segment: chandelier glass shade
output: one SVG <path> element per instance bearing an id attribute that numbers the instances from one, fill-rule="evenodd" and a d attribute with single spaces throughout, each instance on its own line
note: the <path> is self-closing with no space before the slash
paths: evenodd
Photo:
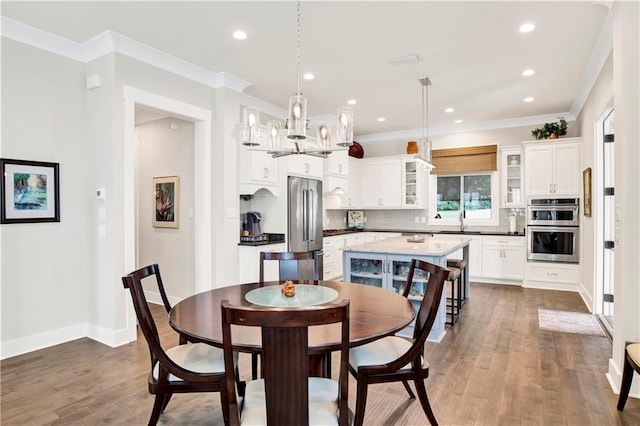
<path id="1" fill-rule="evenodd" d="M 324 122 L 317 125 L 316 137 L 307 136 L 308 123 L 307 114 L 307 100 L 303 95 L 300 89 L 301 63 L 301 48 L 300 1 L 297 1 L 297 90 L 294 95 L 289 98 L 288 116 L 284 124 L 278 121 L 269 121 L 264 132 L 260 132 L 264 126 L 260 125 L 260 111 L 250 106 L 245 107 L 243 111 L 242 132 L 242 143 L 250 150 L 265 151 L 274 157 L 278 157 L 295 154 L 304 154 L 325 157 L 333 151 L 346 150 L 353 144 L 353 109 L 349 107 L 338 107 L 335 134 L 332 134 L 332 128 L 330 124 Z M 282 137 L 286 130 L 286 142 Z"/>

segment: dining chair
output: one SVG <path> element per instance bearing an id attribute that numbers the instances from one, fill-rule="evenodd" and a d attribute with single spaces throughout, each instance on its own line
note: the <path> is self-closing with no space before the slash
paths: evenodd
<path id="1" fill-rule="evenodd" d="M 152 264 L 139 269 L 140 275 L 144 278 L 151 276 L 155 276 L 156 282 L 157 287 L 162 301 L 167 314 L 169 314 L 172 308 L 166 293 L 162 278 L 160 273 L 160 269 L 158 264 Z M 185 335 L 179 333 L 179 344 L 185 344 L 190 341 L 195 344 L 194 340 Z"/>
<path id="2" fill-rule="evenodd" d="M 259 280 L 263 284 L 265 273 L 265 261 L 279 261 L 279 280 L 291 280 L 295 281 L 300 280 L 321 280 L 320 275 L 319 256 L 317 252 L 313 251 L 307 252 L 260 252 L 260 259 Z"/>
<path id="3" fill-rule="evenodd" d="M 623 411 L 625 405 L 630 391 L 634 371 L 640 375 L 640 343 L 635 343 L 627 342 L 625 345 L 625 354 L 623 372 L 618 402 L 617 405 L 617 410 Z"/>
<path id="4" fill-rule="evenodd" d="M 279 281 L 284 281 L 288 280 L 297 281 L 304 279 L 315 280 L 320 280 L 319 265 L 319 260 L 317 252 L 310 251 L 308 252 L 260 252 L 259 282 L 264 284 L 265 268 L 265 262 L 272 261 L 278 261 L 279 275 Z M 258 379 L 258 373 L 259 355 L 256 353 L 252 353 L 251 358 L 252 380 Z M 307 267 L 312 263 L 312 268 Z"/>
<path id="5" fill-rule="evenodd" d="M 349 308 L 349 299 L 336 304 L 297 308 L 266 308 L 251 306 L 232 306 L 226 300 L 221 302 L 223 345 L 226 368 L 233 368 L 233 326 L 257 327 L 261 328 L 263 378 L 247 382 L 243 399 L 237 397 L 232 369 L 227 371 L 227 393 L 229 397 L 230 425 L 347 425 L 349 420 L 348 403 Z M 329 324 L 341 323 L 340 366 L 337 380 L 318 377 L 309 377 L 309 356 L 308 327 Z"/>
<path id="6" fill-rule="evenodd" d="M 155 395 L 155 401 L 149 421 L 149 425 L 155 425 L 174 393 L 211 392 L 220 392 L 224 422 L 228 425 L 228 401 L 225 384 L 226 378 L 223 351 L 219 348 L 201 343 L 194 343 L 182 344 L 166 349 L 162 347 L 157 328 L 144 293 L 143 280 L 151 276 L 159 277 L 157 265 L 149 265 L 122 277 L 123 286 L 130 291 L 138 322 L 149 347 L 151 367 L 148 377 L 148 385 L 149 393 Z M 166 308 L 170 307 L 165 293 L 162 297 Z M 160 286 L 161 296 L 165 291 Z M 232 366 L 232 374 L 235 378 L 235 371 Z M 233 355 L 237 360 L 237 354 Z"/>
<path id="7" fill-rule="evenodd" d="M 424 358 L 424 348 L 427 337 L 434 323 L 442 296 L 445 281 L 449 278 L 449 271 L 445 268 L 416 259 L 412 259 L 407 277 L 407 283 L 404 293 L 408 294 L 408 290 L 413 284 L 415 270 L 422 270 L 428 278 L 424 295 L 416 317 L 412 340 L 397 336 L 388 336 L 370 343 L 350 349 L 350 371 L 357 381 L 356 402 L 356 409 L 354 419 L 354 425 L 359 426 L 363 424 L 368 388 L 370 384 L 394 382 L 402 382 L 410 397 L 416 398 L 408 383 L 409 379 L 414 382 L 423 410 L 432 425 L 437 425 L 437 421 L 430 405 L 425 387 L 424 380 L 428 377 L 429 369 L 428 363 Z"/>

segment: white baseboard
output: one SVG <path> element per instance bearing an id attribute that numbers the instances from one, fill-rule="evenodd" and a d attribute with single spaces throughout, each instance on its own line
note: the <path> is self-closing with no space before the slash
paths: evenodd
<path id="1" fill-rule="evenodd" d="M 56 345 L 88 336 L 87 335 L 87 324 L 84 323 L 32 335 L 0 343 L 0 359 L 4 359 Z"/>
<path id="2" fill-rule="evenodd" d="M 560 283 L 548 282 L 542 281 L 524 280 L 522 287 L 527 288 L 531 288 L 544 290 L 548 290 L 567 291 L 580 293 L 580 288 L 578 284 Z"/>
<path id="3" fill-rule="evenodd" d="M 612 389 L 614 393 L 619 395 L 622 373 L 613 359 L 609 359 L 609 369 L 606 376 Z M 632 379 L 632 383 L 629 394 L 629 397 L 638 398 L 640 399 L 640 375 L 634 372 L 634 375 Z"/>

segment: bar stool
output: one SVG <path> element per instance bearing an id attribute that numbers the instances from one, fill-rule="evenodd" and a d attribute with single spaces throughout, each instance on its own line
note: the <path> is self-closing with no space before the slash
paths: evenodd
<path id="1" fill-rule="evenodd" d="M 462 292 L 460 308 L 463 306 L 467 298 L 466 278 L 467 274 L 467 261 L 463 259 L 447 259 L 447 268 L 457 268 L 461 270 L 460 278 L 461 282 L 461 286 Z"/>
<path id="2" fill-rule="evenodd" d="M 462 296 L 461 273 L 461 269 L 453 267 L 446 268 L 450 271 L 448 281 L 450 284 L 450 293 L 451 297 L 447 297 L 447 316 L 449 316 L 450 320 L 444 322 L 449 325 L 454 325 L 458 318 L 460 311 L 462 300 Z"/>

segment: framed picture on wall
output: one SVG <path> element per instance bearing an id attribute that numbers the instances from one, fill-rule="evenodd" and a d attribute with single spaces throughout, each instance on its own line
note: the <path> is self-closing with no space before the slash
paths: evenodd
<path id="1" fill-rule="evenodd" d="M 592 213 L 592 196 L 591 189 L 592 185 L 591 178 L 591 168 L 586 168 L 583 172 L 583 177 L 584 211 L 584 216 L 591 217 Z"/>
<path id="2" fill-rule="evenodd" d="M 0 211 L 0 223 L 4 224 L 21 223 L 51 222 L 60 222 L 59 181 L 59 163 L 54 163 L 1 158 L 0 167 L 2 171 Z"/>
<path id="3" fill-rule="evenodd" d="M 179 176 L 165 176 L 163 177 L 153 177 L 154 203 L 154 209 L 153 226 L 163 228 L 179 228 Z"/>

